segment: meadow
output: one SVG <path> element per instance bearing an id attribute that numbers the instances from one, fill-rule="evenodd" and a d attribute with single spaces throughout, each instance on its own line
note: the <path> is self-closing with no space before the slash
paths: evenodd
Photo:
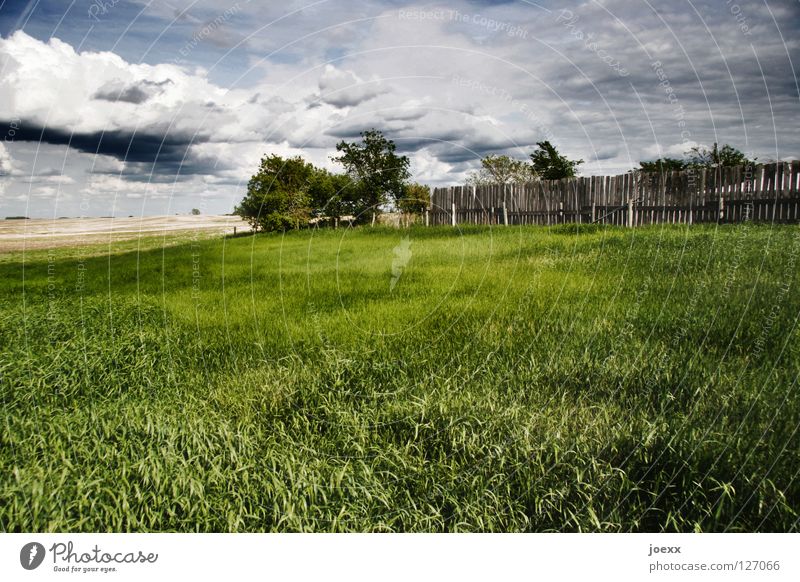
<path id="1" fill-rule="evenodd" d="M 0 531 L 797 531 L 800 505 L 800 402 L 797 384 L 800 368 L 798 226 L 741 225 L 622 228 L 598 226 L 340 229 L 192 240 L 166 245 L 163 239 L 90 250 L 74 246 L 6 256 L 0 262 L 0 400 Z"/>

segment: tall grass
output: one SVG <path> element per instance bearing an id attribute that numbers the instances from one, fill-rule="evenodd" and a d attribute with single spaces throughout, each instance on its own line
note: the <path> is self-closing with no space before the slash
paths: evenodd
<path id="1" fill-rule="evenodd" d="M 376 229 L 321 231 L 209 240 L 92 257 L 74 249 L 0 264 L 2 287 L 0 388 L 3 410 L 0 450 L 0 529 L 7 531 L 786 531 L 798 529 L 800 446 L 797 382 L 800 366 L 798 270 L 800 231 L 796 227 L 578 228 L 574 225 L 556 228 Z M 411 254 L 394 289 L 390 289 L 396 246 L 408 234 Z"/>

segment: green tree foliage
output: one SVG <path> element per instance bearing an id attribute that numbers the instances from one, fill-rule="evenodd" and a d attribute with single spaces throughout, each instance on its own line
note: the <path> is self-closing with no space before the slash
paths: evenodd
<path id="1" fill-rule="evenodd" d="M 404 186 L 404 193 L 402 197 L 398 202 L 397 205 L 403 212 L 411 214 L 417 214 L 425 211 L 430 206 L 431 198 L 430 187 L 417 183 L 411 183 Z"/>
<path id="2" fill-rule="evenodd" d="M 481 169 L 471 173 L 467 178 L 467 185 L 478 186 L 492 184 L 508 184 L 529 182 L 536 178 L 532 167 L 523 161 L 519 160 L 503 155 L 489 155 L 481 160 Z"/>
<path id="3" fill-rule="evenodd" d="M 701 168 L 701 167 L 710 168 L 752 165 L 756 163 L 756 159 L 748 159 L 744 153 L 730 145 L 725 143 L 720 149 L 715 141 L 711 149 L 700 146 L 693 148 L 685 153 L 689 159 L 689 166 Z"/>
<path id="4" fill-rule="evenodd" d="M 191 215 L 192 215 L 196 216 L 201 214 L 201 212 L 200 210 L 196 208 L 192 208 L 191 211 Z"/>
<path id="5" fill-rule="evenodd" d="M 275 154 L 262 158 L 258 172 L 250 179 L 246 196 L 236 208 L 234 212 L 247 220 L 255 230 L 263 230 L 268 231 L 294 229 L 307 225 L 310 215 L 310 199 L 308 190 L 316 169 L 299 156 L 285 159 Z"/>
<path id="6" fill-rule="evenodd" d="M 578 166 L 583 163 L 583 160 L 570 160 L 560 154 L 555 147 L 548 141 L 537 142 L 538 149 L 531 156 L 531 163 L 534 173 L 543 179 L 552 180 L 573 177 L 577 176 Z"/>
<path id="7" fill-rule="evenodd" d="M 368 214 L 373 216 L 380 211 L 380 206 L 391 201 L 396 203 L 403 197 L 405 183 L 410 176 L 409 168 L 410 162 L 406 156 L 397 156 L 395 142 L 384 137 L 380 131 L 372 129 L 361 133 L 362 142 L 350 143 L 343 141 L 335 146 L 340 155 L 331 159 L 341 164 L 359 192 L 357 197 L 362 215 L 364 210 L 369 210 Z"/>
<path id="8" fill-rule="evenodd" d="M 643 172 L 658 172 L 677 171 L 684 170 L 688 164 L 685 160 L 674 158 L 665 157 L 650 161 L 639 161 L 640 166 L 639 170 Z"/>
<path id="9" fill-rule="evenodd" d="M 357 184 L 347 174 L 336 174 L 323 169 L 316 169 L 311 179 L 309 190 L 310 202 L 313 209 L 313 214 L 334 218 L 338 218 L 345 215 L 358 215 L 363 205 L 360 200 L 361 191 Z"/>
<path id="10" fill-rule="evenodd" d="M 691 168 L 710 168 L 751 165 L 756 163 L 756 159 L 749 159 L 741 151 L 730 145 L 726 144 L 719 148 L 717 143 L 714 143 L 711 149 L 700 146 L 694 147 L 685 152 L 683 159 L 665 157 L 650 161 L 640 161 L 638 170 L 645 172 L 660 172 L 680 170 Z"/>

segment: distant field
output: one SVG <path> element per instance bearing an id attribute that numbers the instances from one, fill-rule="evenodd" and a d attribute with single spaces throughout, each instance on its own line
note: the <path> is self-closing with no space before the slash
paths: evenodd
<path id="1" fill-rule="evenodd" d="M 747 225 L 625 229 L 564 226 L 553 228 L 361 228 L 224 238 L 171 233 L 137 248 L 136 240 L 110 243 L 103 252 L 12 253 L 1 263 L 0 394 L 3 404 L 0 456 L 0 530 L 13 531 L 797 531 L 800 502 L 800 332 L 800 228 Z"/>
<path id="2" fill-rule="evenodd" d="M 158 237 L 167 242 L 180 242 L 182 238 L 213 235 L 233 232 L 235 226 L 239 232 L 249 231 L 250 227 L 237 216 L 219 216 L 215 215 L 177 216 L 145 217 L 35 219 L 21 220 L 0 220 L 0 257 L 10 253 L 69 247 L 98 247 L 112 243 Z"/>

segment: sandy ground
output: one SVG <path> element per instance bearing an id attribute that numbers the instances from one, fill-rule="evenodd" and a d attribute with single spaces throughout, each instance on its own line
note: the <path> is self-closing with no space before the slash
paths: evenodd
<path id="1" fill-rule="evenodd" d="M 0 220 L 0 252 L 11 252 L 21 250 L 45 249 L 69 246 L 93 244 L 169 234 L 184 234 L 201 233 L 205 235 L 233 233 L 235 227 L 238 232 L 250 231 L 249 225 L 236 216 L 199 216 L 160 216 L 128 218 L 39 219 L 19 220 Z"/>

